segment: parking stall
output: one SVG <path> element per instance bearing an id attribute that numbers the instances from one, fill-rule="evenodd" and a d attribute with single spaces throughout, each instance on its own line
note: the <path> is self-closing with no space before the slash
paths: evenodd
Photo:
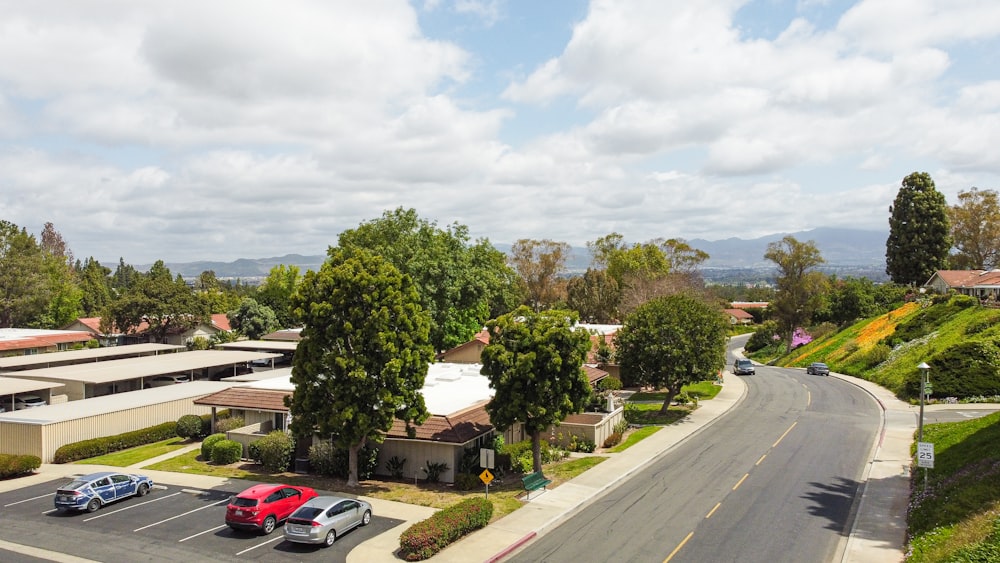
<path id="1" fill-rule="evenodd" d="M 0 540 L 99 561 L 197 561 L 209 559 L 219 561 L 297 561 L 322 560 L 345 561 L 348 553 L 363 542 L 399 525 L 402 521 L 375 515 L 370 524 L 347 533 L 329 548 L 285 542 L 281 527 L 268 536 L 232 530 L 225 525 L 224 518 L 228 499 L 254 483 L 233 481 L 223 488 L 200 490 L 158 483 L 146 497 L 134 497 L 110 504 L 93 513 L 59 512 L 53 506 L 55 490 L 67 481 L 57 480 L 0 494 Z"/>

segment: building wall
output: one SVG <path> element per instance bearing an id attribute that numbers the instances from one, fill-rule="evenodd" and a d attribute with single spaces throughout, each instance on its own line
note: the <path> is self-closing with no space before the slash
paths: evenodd
<path id="1" fill-rule="evenodd" d="M 376 474 L 388 476 L 389 472 L 386 468 L 386 462 L 394 456 L 407 459 L 403 468 L 404 478 L 411 480 L 415 478 L 422 480 L 426 479 L 426 473 L 421 471 L 427 462 L 436 463 L 444 462 L 448 464 L 448 470 L 441 474 L 439 478 L 442 483 L 453 483 L 455 478 L 455 469 L 460 461 L 463 450 L 462 445 L 450 443 L 439 443 L 421 440 L 411 440 L 387 438 L 383 444 L 379 445 Z"/>
<path id="2" fill-rule="evenodd" d="M 614 426 L 620 421 L 624 419 L 624 407 L 620 407 L 607 415 L 597 424 L 581 424 L 564 422 L 558 426 L 550 427 L 549 431 L 543 434 L 543 438 L 549 439 L 551 443 L 557 443 L 565 447 L 569 444 L 572 436 L 576 436 L 590 441 L 601 447 L 606 439 L 614 432 Z"/>
<path id="3" fill-rule="evenodd" d="M 166 422 L 175 421 L 185 414 L 201 415 L 210 413 L 211 407 L 194 405 L 190 397 L 154 405 L 145 406 L 70 420 L 45 424 L 30 424 L 0 419 L 0 453 L 39 455 L 44 463 L 51 463 L 56 450 L 65 444 L 138 430 Z"/>
<path id="4" fill-rule="evenodd" d="M 473 345 L 463 347 L 459 349 L 449 351 L 442 355 L 442 361 L 453 363 L 479 363 L 481 360 L 481 354 L 485 345 L 477 340 Z"/>

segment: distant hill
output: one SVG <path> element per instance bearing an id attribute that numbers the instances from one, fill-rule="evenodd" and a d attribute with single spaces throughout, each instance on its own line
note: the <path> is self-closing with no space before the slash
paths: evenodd
<path id="1" fill-rule="evenodd" d="M 790 234 L 800 241 L 814 241 L 826 261 L 823 270 L 841 275 L 865 276 L 874 279 L 884 279 L 886 232 L 836 228 L 819 228 Z M 711 258 L 703 265 L 707 278 L 717 278 L 729 271 L 742 271 L 738 278 L 761 278 L 774 269 L 774 265 L 763 258 L 768 243 L 781 240 L 786 232 L 753 239 L 732 238 L 714 241 L 695 239 L 686 241 L 692 246 L 708 253 Z M 308 270 L 318 270 L 327 255 L 309 255 L 289 254 L 284 256 L 258 259 L 245 258 L 230 262 L 203 261 L 165 264 L 172 273 L 188 278 L 195 278 L 205 271 L 213 271 L 218 278 L 238 278 L 249 281 L 265 278 L 273 267 L 281 264 L 298 266 L 303 273 Z M 584 247 L 573 247 L 566 268 L 572 273 L 584 272 L 591 264 L 589 250 Z M 494 244 L 498 250 L 509 254 L 511 244 Z M 150 265 L 135 265 L 138 270 L 148 271 Z"/>

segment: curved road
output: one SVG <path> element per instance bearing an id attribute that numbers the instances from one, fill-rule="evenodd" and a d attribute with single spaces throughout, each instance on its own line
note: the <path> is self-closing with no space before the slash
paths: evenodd
<path id="1" fill-rule="evenodd" d="M 850 527 L 854 500 L 880 426 L 881 412 L 876 402 L 862 390 L 838 378 L 805 375 L 803 370 L 758 366 L 756 376 L 743 376 L 748 386 L 746 399 L 704 431 L 656 459 L 649 466 L 518 552 L 510 561 L 583 562 L 587 561 L 680 562 L 827 562 L 840 558 Z"/>

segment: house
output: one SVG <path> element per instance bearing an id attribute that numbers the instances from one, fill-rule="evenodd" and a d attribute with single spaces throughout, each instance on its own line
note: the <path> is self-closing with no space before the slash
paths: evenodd
<path id="1" fill-rule="evenodd" d="M 749 325 L 753 323 L 753 316 L 749 313 L 742 309 L 729 308 L 723 310 L 727 317 L 731 325 Z"/>
<path id="2" fill-rule="evenodd" d="M 16 356 L 29 355 L 68 350 L 82 346 L 94 338 L 89 332 L 76 330 L 53 330 L 10 328 L 0 328 L 0 356 Z"/>
<path id="3" fill-rule="evenodd" d="M 488 345 L 490 340 L 488 331 L 484 329 L 474 335 L 473 339 L 467 342 L 438 354 L 437 359 L 442 362 L 455 363 L 480 363 L 482 350 Z"/>
<path id="4" fill-rule="evenodd" d="M 108 333 L 104 333 L 100 328 L 101 317 L 87 317 L 77 319 L 65 328 L 69 330 L 87 331 L 104 346 L 114 346 L 145 343 L 150 343 L 149 324 L 143 320 L 133 332 L 126 334 L 122 333 L 113 327 Z M 209 323 L 201 323 L 190 329 L 169 331 L 161 343 L 186 346 L 191 344 L 195 338 L 210 338 L 217 333 L 232 331 L 227 314 L 211 314 Z"/>
<path id="5" fill-rule="evenodd" d="M 756 302 L 731 302 L 730 305 L 731 308 L 740 309 L 745 311 L 751 309 L 765 309 L 769 306 L 769 302 L 763 301 L 758 301 Z"/>
<path id="6" fill-rule="evenodd" d="M 1000 303 L 1000 269 L 992 270 L 937 270 L 923 286 L 939 293 L 945 293 L 952 291 L 977 298 L 983 302 Z"/>

